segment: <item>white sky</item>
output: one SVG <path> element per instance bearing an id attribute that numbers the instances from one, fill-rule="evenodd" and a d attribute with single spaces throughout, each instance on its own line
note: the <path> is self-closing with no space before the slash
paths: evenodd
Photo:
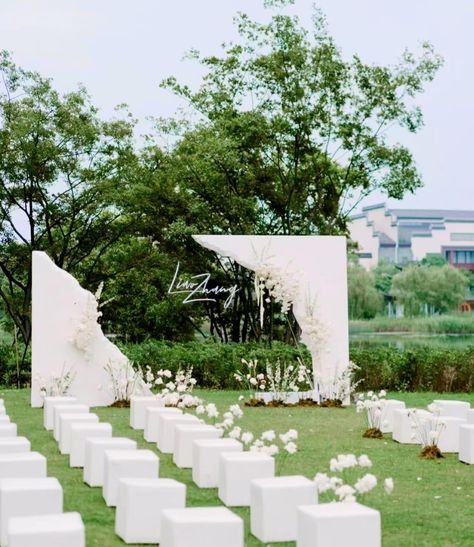
<path id="1" fill-rule="evenodd" d="M 127 103 L 137 118 L 171 115 L 180 104 L 172 94 L 157 87 L 160 81 L 171 74 L 191 85 L 198 86 L 201 70 L 192 62 L 181 59 L 190 48 L 196 48 L 207 54 L 218 53 L 220 44 L 236 37 L 231 18 L 239 9 L 260 20 L 270 17 L 259 0 L 84 0 L 0 0 L 0 49 L 9 49 L 20 66 L 38 71 L 53 78 L 57 87 L 63 91 L 71 90 L 79 81 L 85 85 L 104 116 L 112 116 L 114 105 Z M 470 0 L 357 0 L 320 0 L 316 3 L 327 15 L 330 30 L 346 57 L 356 52 L 368 63 L 395 64 L 405 47 L 415 50 L 420 42 L 428 39 L 445 59 L 445 64 L 419 101 L 425 116 L 425 127 L 416 135 L 397 134 L 398 138 L 412 150 L 426 186 L 401 202 L 389 202 L 393 206 L 403 207 L 474 209 L 474 193 L 470 165 L 474 127 L 474 2 Z M 290 11 L 299 14 L 304 22 L 310 24 L 312 0 L 298 0 Z M 383 200 L 382 196 L 372 196 L 363 204 L 371 204 Z"/>

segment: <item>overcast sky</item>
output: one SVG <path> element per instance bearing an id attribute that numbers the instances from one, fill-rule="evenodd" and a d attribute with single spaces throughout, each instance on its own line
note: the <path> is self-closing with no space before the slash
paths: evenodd
<path id="1" fill-rule="evenodd" d="M 237 36 L 231 20 L 239 9 L 261 21 L 269 17 L 260 0 L 96 0 L 0 0 L 0 49 L 11 49 L 18 64 L 53 78 L 57 87 L 63 91 L 71 90 L 80 82 L 86 86 L 104 116 L 111 116 L 116 104 L 127 103 L 137 118 L 171 115 L 180 104 L 169 92 L 159 89 L 159 81 L 172 74 L 193 86 L 198 86 L 201 72 L 191 61 L 182 61 L 183 54 L 193 47 L 207 54 L 219 52 L 220 44 Z M 396 64 L 405 47 L 416 51 L 421 41 L 429 40 L 445 60 L 445 64 L 419 101 L 425 115 L 425 127 L 416 135 L 400 135 L 400 140 L 412 150 L 426 186 L 401 202 L 390 201 L 391 206 L 401 207 L 474 209 L 474 189 L 471 164 L 473 155 L 474 111 L 474 6 L 473 0 L 390 0 L 320 0 L 316 3 L 326 14 L 330 30 L 346 57 L 356 52 L 368 63 Z M 298 13 L 306 24 L 310 24 L 312 0 L 297 0 L 291 12 Z M 371 196 L 364 204 L 371 204 L 383 200 L 382 196 Z"/>

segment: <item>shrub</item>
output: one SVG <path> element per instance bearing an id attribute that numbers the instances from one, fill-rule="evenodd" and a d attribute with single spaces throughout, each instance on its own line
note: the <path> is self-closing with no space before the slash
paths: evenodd
<path id="1" fill-rule="evenodd" d="M 350 358 L 359 368 L 356 372 L 356 380 L 360 380 L 360 390 L 425 391 L 448 392 L 470 392 L 474 390 L 474 345 L 467 348 L 458 349 L 421 346 L 404 351 L 397 348 L 386 346 L 352 346 L 350 352 Z M 311 364 L 311 356 L 305 346 L 295 347 L 279 342 L 274 342 L 271 347 L 260 343 L 222 343 L 192 342 L 176 343 L 164 341 L 149 341 L 145 343 L 124 345 L 122 349 L 131 360 L 142 367 L 149 365 L 155 372 L 161 368 L 167 368 L 174 372 L 180 367 L 193 365 L 193 376 L 197 379 L 199 387 L 215 389 L 241 389 L 241 385 L 234 378 L 234 371 L 240 367 L 241 357 L 259 360 L 259 371 L 264 372 L 266 361 L 296 362 L 297 357 L 302 355 L 307 364 Z M 16 369 L 12 348 L 7 345 L 0 345 L 0 383 L 5 386 L 16 386 Z M 22 386 L 28 381 L 29 368 L 22 371 Z"/>
<path id="2" fill-rule="evenodd" d="M 311 358 L 305 346 L 298 348 L 279 342 L 273 342 L 271 348 L 261 343 L 231 343 L 227 344 L 199 342 L 176 343 L 164 341 L 150 341 L 140 344 L 126 345 L 122 348 L 130 360 L 142 367 L 149 366 L 154 370 L 162 368 L 167 368 L 174 372 L 181 366 L 193 365 L 193 375 L 201 387 L 227 389 L 241 389 L 241 385 L 235 380 L 234 375 L 235 370 L 240 367 L 241 358 L 250 359 L 257 359 L 259 363 L 259 371 L 264 372 L 266 360 L 274 362 L 278 359 L 283 362 L 296 362 L 297 357 L 303 354 L 305 361 L 311 363 Z"/>
<path id="3" fill-rule="evenodd" d="M 361 380 L 361 389 L 381 389 L 415 391 L 458 392 L 469 392 L 473 390 L 474 384 L 474 346 L 463 349 L 420 347 L 404 351 L 395 348 L 387 347 L 351 348 L 351 358 L 360 368 L 357 372 L 357 379 Z"/>

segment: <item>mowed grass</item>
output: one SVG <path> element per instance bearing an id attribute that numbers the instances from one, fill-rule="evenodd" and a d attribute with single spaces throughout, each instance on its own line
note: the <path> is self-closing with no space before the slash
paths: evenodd
<path id="1" fill-rule="evenodd" d="M 456 454 L 449 454 L 441 461 L 427 461 L 418 459 L 419 447 L 394 443 L 388 434 L 384 440 L 363 439 L 361 435 L 365 428 L 364 417 L 356 413 L 353 406 L 345 409 L 296 408 L 248 408 L 239 424 L 257 434 L 268 429 L 274 429 L 279 433 L 295 427 L 299 432 L 299 452 L 278 462 L 278 474 L 301 474 L 312 479 L 317 471 L 327 471 L 330 458 L 341 453 L 367 454 L 373 461 L 372 471 L 381 482 L 386 477 L 392 477 L 396 485 L 392 496 L 386 496 L 380 487 L 361 502 L 382 511 L 383 543 L 384 547 L 429 546 L 474 546 L 474 468 L 459 462 Z M 68 457 L 61 455 L 51 433 L 43 430 L 42 409 L 32 409 L 29 404 L 29 391 L 2 390 L 0 395 L 12 420 L 18 424 L 18 434 L 29 437 L 33 449 L 40 452 L 48 458 L 48 475 L 59 478 L 64 490 L 64 511 L 80 511 L 86 525 L 88 546 L 112 547 L 125 544 L 114 534 L 114 509 L 106 507 L 100 488 L 90 488 L 82 482 L 82 469 L 70 469 Z M 221 505 L 215 489 L 200 489 L 192 482 L 191 470 L 180 470 L 173 464 L 170 455 L 160 455 L 160 476 L 173 478 L 187 484 L 187 506 L 206 506 Z M 129 428 L 129 409 L 98 408 L 94 410 L 102 420 L 113 424 L 114 436 L 126 436 L 138 441 L 139 447 L 157 451 L 155 446 L 144 441 L 142 432 Z M 409 406 L 424 407 L 435 398 L 457 398 L 474 403 L 474 394 L 440 395 L 429 393 L 396 393 L 389 396 L 406 401 Z M 221 410 L 236 401 L 239 393 L 226 391 L 210 392 L 200 392 L 208 402 L 215 402 Z M 247 547 L 264 545 L 249 533 L 249 509 L 233 509 L 245 519 Z M 278 543 L 289 547 L 295 543 Z"/>

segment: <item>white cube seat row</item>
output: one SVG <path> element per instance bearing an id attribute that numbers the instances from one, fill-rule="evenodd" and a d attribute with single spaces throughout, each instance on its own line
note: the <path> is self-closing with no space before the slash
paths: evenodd
<path id="1" fill-rule="evenodd" d="M 17 426 L 15 423 L 11 423 L 6 421 L 1 423 L 0 424 L 0 438 L 3 437 L 16 437 L 17 435 Z"/>
<path id="2" fill-rule="evenodd" d="M 159 459 L 157 455 L 150 450 L 144 449 L 138 449 L 134 450 L 105 450 L 104 480 L 103 487 L 103 496 L 107 506 L 116 506 L 118 497 L 119 485 L 120 479 L 127 478 L 143 478 L 156 479 L 159 475 Z"/>
<path id="3" fill-rule="evenodd" d="M 297 507 L 297 534 L 296 543 L 297 547 L 345 547 L 349 545 L 353 547 L 381 547 L 381 521 L 380 512 L 355 502 L 351 503 L 341 502 L 337 503 L 325 503 L 313 505 L 301 506 Z"/>
<path id="4" fill-rule="evenodd" d="M 381 431 L 384 433 L 389 433 L 393 432 L 394 422 L 394 411 L 397 409 L 405 409 L 405 402 L 397 400 L 391 399 L 387 399 L 384 406 L 382 411 L 381 426 Z"/>
<path id="5" fill-rule="evenodd" d="M 161 397 L 155 396 L 132 396 L 130 402 L 130 426 L 134 429 L 145 429 L 146 421 L 146 409 L 152 407 L 164 407 L 164 401 Z"/>
<path id="6" fill-rule="evenodd" d="M 85 528 L 81 517 L 79 513 L 58 513 L 54 514 L 14 517 L 10 519 L 8 529 L 8 547 L 85 547 Z"/>
<path id="7" fill-rule="evenodd" d="M 112 438 L 112 427 L 110 423 L 90 423 L 82 421 L 78 422 L 73 422 L 70 427 L 70 467 L 84 467 L 85 461 L 85 449 L 87 440 L 95 437 L 100 438 Z"/>
<path id="8" fill-rule="evenodd" d="M 0 479 L 0 546 L 8 545 L 8 530 L 11 518 L 18 517 L 62 513 L 63 509 L 63 493 L 61 485 L 56 478 L 4 478 Z M 38 543 L 35 545 L 43 547 L 44 544 Z"/>
<path id="9" fill-rule="evenodd" d="M 50 431 L 54 430 L 54 408 L 59 405 L 76 404 L 78 400 L 74 397 L 68 396 L 48 396 L 44 398 L 43 417 L 43 424 L 46 430 Z"/>
<path id="10" fill-rule="evenodd" d="M 17 424 L 11 424 L 2 400 L 0 400 L 0 547 L 58 547 L 66 545 L 73 547 L 85 547 L 85 531 L 80 514 L 63 514 L 63 494 L 61 484 L 54 478 L 47 477 L 47 459 L 41 454 L 31 450 L 31 442 L 25 437 L 17 437 Z"/>
<path id="11" fill-rule="evenodd" d="M 439 407 L 440 411 L 440 416 L 447 417 L 453 417 L 458 418 L 462 420 L 467 420 L 468 414 L 470 410 L 470 405 L 468 402 L 455 400 L 445 400 L 438 399 L 433 401 L 434 404 Z"/>
<path id="12" fill-rule="evenodd" d="M 147 406 L 145 409 L 145 418 L 144 437 L 147 442 L 152 442 L 157 443 L 158 439 L 159 418 L 160 414 L 183 414 L 182 410 L 174 407 Z"/>

